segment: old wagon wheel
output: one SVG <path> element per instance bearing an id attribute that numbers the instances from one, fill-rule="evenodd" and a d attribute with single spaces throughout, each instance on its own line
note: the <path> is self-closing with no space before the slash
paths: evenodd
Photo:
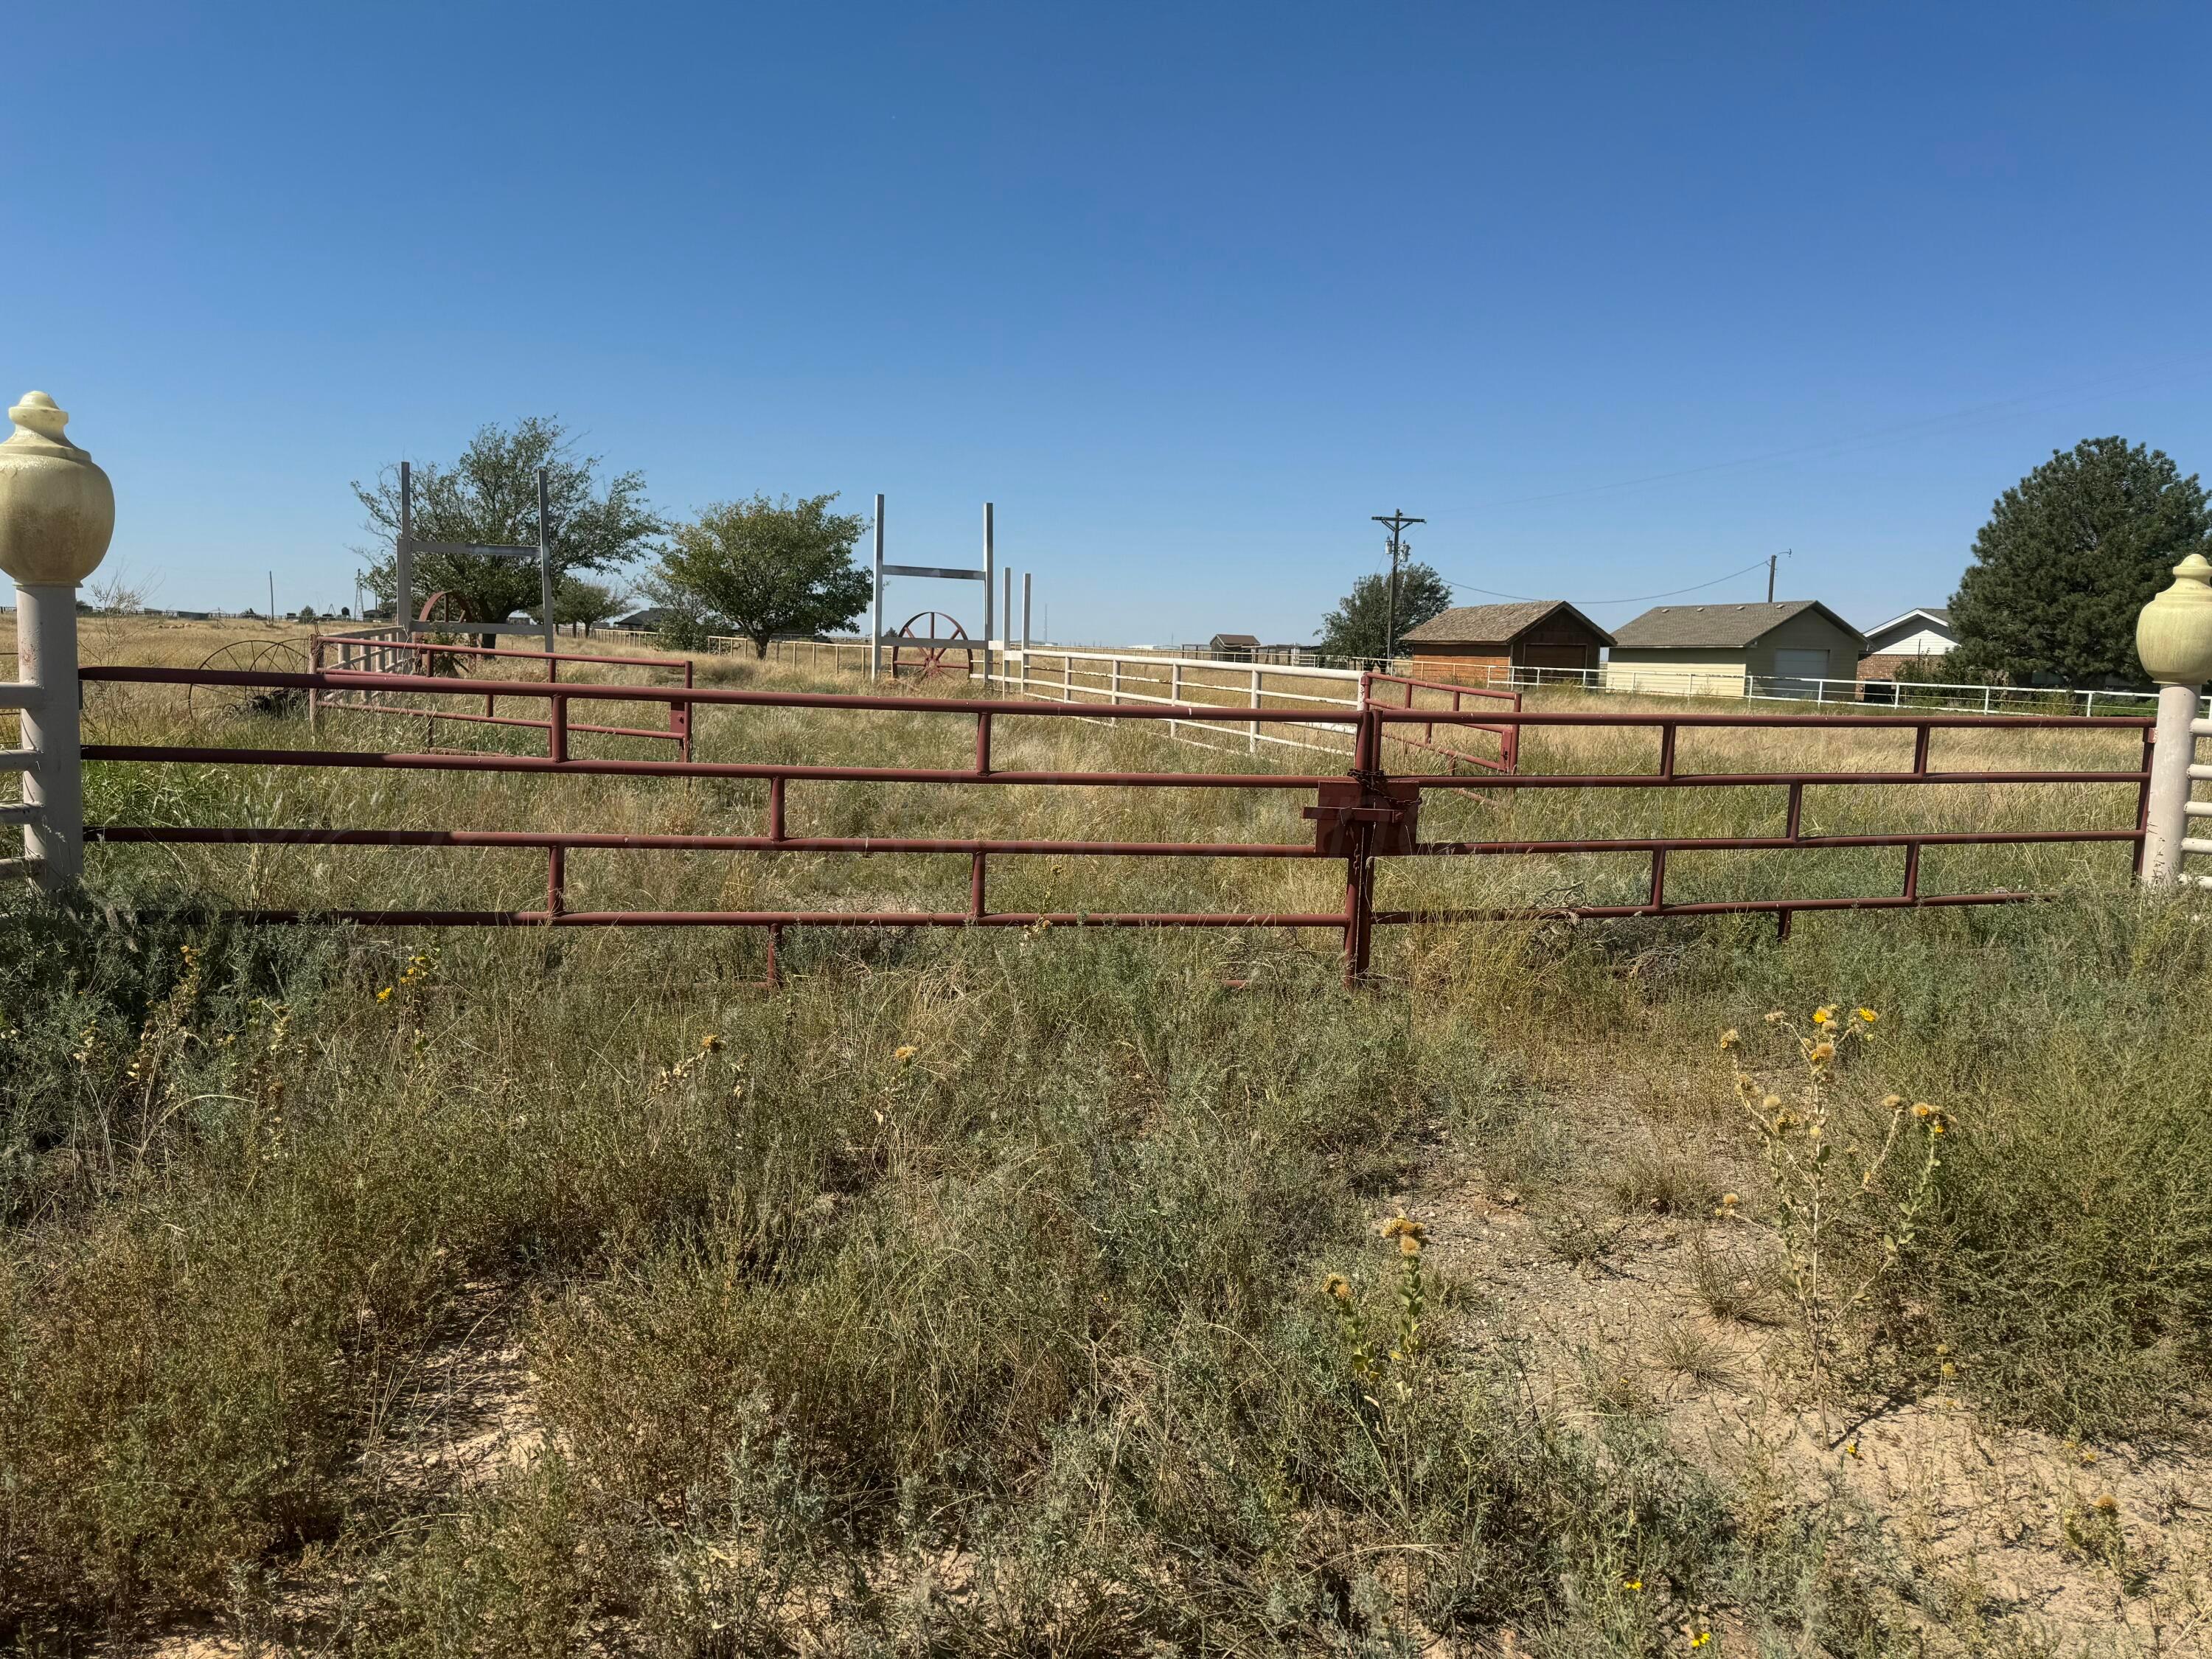
<path id="1" fill-rule="evenodd" d="M 891 662 L 894 678 L 902 667 L 913 670 L 917 678 L 927 678 L 941 672 L 949 672 L 946 659 L 957 652 L 962 659 L 959 670 L 963 678 L 973 675 L 974 647 L 965 642 L 968 639 L 963 625 L 951 615 L 933 611 L 915 614 L 902 628 L 894 642 Z M 918 634 L 917 624 L 927 624 Z"/>
<path id="2" fill-rule="evenodd" d="M 256 716 L 288 717 L 306 707 L 306 690 L 289 687 L 194 684 L 188 687 L 188 706 L 191 720 L 198 725 L 222 724 Z M 307 652 L 297 641 L 287 640 L 244 640 L 228 644 L 208 656 L 199 666 L 204 670 L 253 672 L 307 673 L 310 666 Z"/>

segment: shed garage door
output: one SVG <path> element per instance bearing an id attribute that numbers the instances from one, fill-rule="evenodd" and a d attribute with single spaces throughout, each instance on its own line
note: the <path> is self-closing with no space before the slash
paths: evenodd
<path id="1" fill-rule="evenodd" d="M 1815 689 L 1814 683 L 1826 677 L 1829 661 L 1829 652 L 1820 649 L 1782 648 L 1777 650 L 1775 656 L 1775 676 L 1780 683 L 1777 689 L 1786 693 L 1799 692 L 1811 696 Z"/>

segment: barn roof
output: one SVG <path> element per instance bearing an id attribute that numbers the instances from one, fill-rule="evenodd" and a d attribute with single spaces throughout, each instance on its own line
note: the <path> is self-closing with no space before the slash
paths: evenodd
<path id="1" fill-rule="evenodd" d="M 1565 601 L 1539 601 L 1452 607 L 1400 635 L 1402 644 L 1447 644 L 1503 642 L 1510 641 L 1563 611 L 1605 645 L 1613 643 L 1613 637 Z"/>
<path id="2" fill-rule="evenodd" d="M 1809 611 L 1815 611 L 1842 632 L 1863 644 L 1865 636 L 1818 600 L 1799 600 L 1764 603 L 1658 606 L 1621 627 L 1614 643 L 1632 649 L 1707 648 L 1746 648 L 1781 624 Z"/>

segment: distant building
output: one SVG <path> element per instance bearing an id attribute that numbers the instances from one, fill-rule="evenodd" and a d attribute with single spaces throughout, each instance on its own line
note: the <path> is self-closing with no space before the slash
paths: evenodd
<path id="1" fill-rule="evenodd" d="M 1218 659 L 1235 661 L 1251 661 L 1261 645 L 1259 637 L 1249 634 L 1218 633 L 1210 639 L 1207 648 Z"/>
<path id="2" fill-rule="evenodd" d="M 1565 601 L 1531 601 L 1451 608 L 1405 632 L 1398 641 L 1401 652 L 1411 656 L 1413 677 L 1478 684 L 1510 680 L 1514 670 L 1595 671 L 1613 637 Z"/>
<path id="3" fill-rule="evenodd" d="M 1673 695 L 1745 696 L 1749 680 L 1778 684 L 1785 693 L 1796 685 L 1812 696 L 1817 680 L 1854 681 L 1866 638 L 1823 604 L 1810 599 L 1768 603 L 1668 605 L 1649 611 L 1619 629 L 1605 672 L 1605 684 L 1609 690 L 1645 690 Z"/>
<path id="4" fill-rule="evenodd" d="M 1893 678 L 1898 668 L 1923 667 L 1948 655 L 1958 642 L 1948 608 L 1920 606 L 1868 631 L 1865 651 L 1858 664 L 1859 677 L 1869 680 Z"/>
<path id="5" fill-rule="evenodd" d="M 665 607 L 650 607 L 617 619 L 611 625 L 620 629 L 647 631 L 654 631 L 671 623 L 679 620 L 678 612 Z"/>

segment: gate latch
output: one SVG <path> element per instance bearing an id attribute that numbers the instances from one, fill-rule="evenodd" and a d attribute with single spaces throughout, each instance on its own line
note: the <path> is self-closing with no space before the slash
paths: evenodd
<path id="1" fill-rule="evenodd" d="M 1393 781 L 1375 788 L 1353 779 L 1321 784 L 1318 804 L 1303 808 L 1303 816 L 1316 823 L 1316 852 L 1326 856 L 1342 856 L 1349 854 L 1350 830 L 1354 823 L 1370 825 L 1369 852 L 1377 855 L 1411 854 L 1416 843 L 1420 787 Z"/>

